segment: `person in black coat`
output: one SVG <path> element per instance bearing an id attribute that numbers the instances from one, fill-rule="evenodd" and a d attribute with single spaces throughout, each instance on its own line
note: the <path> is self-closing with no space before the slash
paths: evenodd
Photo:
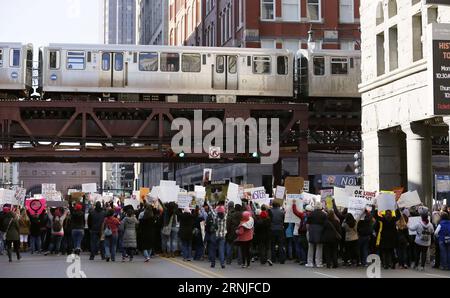
<path id="1" fill-rule="evenodd" d="M 195 219 L 189 207 L 186 207 L 180 215 L 179 213 L 179 217 L 180 226 L 179 230 L 178 235 L 181 241 L 181 247 L 183 259 L 185 261 L 191 261 L 192 255 L 192 248 L 193 234 Z"/>
<path id="2" fill-rule="evenodd" d="M 322 237 L 322 241 L 324 246 L 324 253 L 325 261 L 327 265 L 327 268 L 332 268 L 330 267 L 337 268 L 338 266 L 338 244 L 342 237 L 341 234 L 341 227 L 340 222 L 335 215 L 334 211 L 330 210 L 327 215 L 327 219 L 324 224 Z"/>
<path id="3" fill-rule="evenodd" d="M 255 230 L 254 234 L 253 243 L 255 243 L 258 250 L 259 259 L 262 265 L 268 263 L 272 266 L 271 255 L 271 244 L 270 240 L 271 234 L 271 220 L 265 206 L 263 206 L 260 213 L 255 220 Z"/>
<path id="4" fill-rule="evenodd" d="M 396 222 L 401 218 L 401 213 L 398 208 L 395 212 L 395 218 L 392 214 L 392 210 L 387 210 L 384 216 L 379 216 L 377 210 L 375 212 L 375 217 L 379 224 L 379 227 L 377 235 L 380 239 L 378 244 L 381 252 L 381 259 L 385 269 L 389 269 L 390 267 L 395 268 L 393 261 L 394 249 L 396 245 L 397 241 L 397 229 Z"/>
<path id="5" fill-rule="evenodd" d="M 147 204 L 139 216 L 139 226 L 138 226 L 140 237 L 140 244 L 145 258 L 145 262 L 148 262 L 155 247 L 155 233 L 157 217 L 155 215 L 158 211 L 151 206 L 152 205 Z"/>

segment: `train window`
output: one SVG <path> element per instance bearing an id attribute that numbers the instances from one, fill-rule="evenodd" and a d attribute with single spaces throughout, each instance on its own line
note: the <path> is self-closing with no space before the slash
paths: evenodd
<path id="1" fill-rule="evenodd" d="M 258 74 L 270 74 L 271 72 L 271 57 L 269 56 L 254 56 L 253 59 L 253 73 Z"/>
<path id="2" fill-rule="evenodd" d="M 336 75 L 344 74 L 348 74 L 348 58 L 331 58 L 331 74 Z"/>
<path id="3" fill-rule="evenodd" d="M 284 56 L 281 56 L 277 57 L 277 71 L 278 75 L 287 75 L 288 73 L 288 57 Z"/>
<path id="4" fill-rule="evenodd" d="M 166 72 L 178 72 L 180 67 L 180 58 L 178 53 L 161 53 L 161 71 Z"/>
<path id="5" fill-rule="evenodd" d="M 247 56 L 247 66 L 250 67 L 251 67 L 251 56 Z"/>
<path id="6" fill-rule="evenodd" d="M 91 63 L 92 59 L 92 52 L 88 52 L 87 58 L 87 62 L 90 63 Z"/>
<path id="7" fill-rule="evenodd" d="M 123 53 L 116 53 L 114 54 L 114 58 L 115 62 L 114 63 L 115 67 L 115 71 L 122 71 L 123 69 L 124 60 Z"/>
<path id="8" fill-rule="evenodd" d="M 200 54 L 182 54 L 182 71 L 185 72 L 200 72 L 201 70 L 201 58 Z"/>
<path id="9" fill-rule="evenodd" d="M 103 53 L 102 56 L 102 70 L 105 71 L 109 71 L 110 69 L 111 61 L 111 54 L 109 53 Z"/>
<path id="10" fill-rule="evenodd" d="M 313 60 L 314 71 L 314 75 L 318 76 L 322 76 L 325 75 L 325 58 L 323 57 L 314 57 Z"/>
<path id="11" fill-rule="evenodd" d="M 10 66 L 13 67 L 19 67 L 20 65 L 20 49 L 11 49 L 10 52 Z"/>
<path id="12" fill-rule="evenodd" d="M 237 72 L 237 56 L 229 56 L 228 59 L 228 72 L 231 74 L 236 74 Z"/>
<path id="13" fill-rule="evenodd" d="M 224 73 L 225 65 L 225 59 L 224 61 L 225 57 L 223 56 L 217 56 L 216 59 L 216 72 L 219 73 Z"/>
<path id="14" fill-rule="evenodd" d="M 350 58 L 350 68 L 354 68 L 354 58 Z"/>
<path id="15" fill-rule="evenodd" d="M 3 67 L 3 49 L 0 48 L 0 67 Z"/>
<path id="16" fill-rule="evenodd" d="M 134 52 L 133 55 L 133 63 L 137 63 L 137 52 Z"/>
<path id="17" fill-rule="evenodd" d="M 32 69 L 33 67 L 33 51 L 31 50 L 27 50 L 27 67 L 28 69 Z"/>
<path id="18" fill-rule="evenodd" d="M 50 51 L 49 54 L 49 68 L 52 69 L 59 69 L 60 67 L 60 52 L 58 51 Z"/>
<path id="19" fill-rule="evenodd" d="M 67 69 L 72 70 L 81 70 L 85 69 L 85 52 L 83 51 L 69 51 L 67 54 Z"/>
<path id="20" fill-rule="evenodd" d="M 139 55 L 139 70 L 142 71 L 157 71 L 158 69 L 158 53 L 154 52 L 141 52 Z"/>
<path id="21" fill-rule="evenodd" d="M 205 65 L 207 64 L 207 58 L 205 54 L 203 55 L 202 56 L 202 64 Z"/>

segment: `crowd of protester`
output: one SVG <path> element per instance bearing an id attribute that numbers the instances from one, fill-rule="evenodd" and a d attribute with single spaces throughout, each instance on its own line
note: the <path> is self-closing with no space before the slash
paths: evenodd
<path id="1" fill-rule="evenodd" d="M 243 269 L 255 262 L 271 266 L 275 263 L 283 264 L 287 261 L 310 267 L 368 266 L 367 257 L 371 254 L 378 254 L 385 269 L 424 269 L 429 256 L 434 267 L 450 271 L 450 207 L 445 206 L 432 212 L 422 206 L 380 212 L 368 209 L 356 218 L 345 209 L 338 209 L 333 200 L 333 207 L 328 210 L 319 202 L 308 204 L 299 209 L 294 202 L 292 211 L 298 218 L 298 223 L 285 223 L 285 211 L 277 202 L 257 208 L 250 202 L 243 200 L 242 205 L 222 202 L 214 206 L 208 204 L 196 207 L 193 211 L 189 208 L 181 209 L 173 202 L 164 204 L 158 199 L 149 199 L 136 210 L 131 206 L 97 202 L 93 205 L 85 200 L 73 203 L 67 208 L 48 208 L 39 215 L 33 215 L 26 210 L 5 205 L 0 213 L 0 254 L 6 253 L 11 263 L 13 251 L 19 261 L 23 251 L 33 254 L 56 255 L 90 253 L 90 261 L 98 257 L 107 262 L 124 261 L 132 261 L 136 254 L 142 254 L 146 263 L 155 255 L 168 258 L 180 256 L 185 262 L 208 260 L 211 267 L 215 268 L 217 262 L 222 269 L 236 261 Z M 420 217 L 420 221 L 410 221 L 410 217 Z"/>

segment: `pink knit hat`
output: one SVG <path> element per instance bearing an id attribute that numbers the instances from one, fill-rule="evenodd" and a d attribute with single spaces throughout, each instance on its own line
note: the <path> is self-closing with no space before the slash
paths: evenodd
<path id="1" fill-rule="evenodd" d="M 225 213 L 225 207 L 222 205 L 221 205 L 217 207 L 216 210 L 217 213 Z"/>
<path id="2" fill-rule="evenodd" d="M 252 214 L 248 211 L 246 211 L 242 213 L 242 221 L 248 221 L 250 219 L 251 215 Z"/>

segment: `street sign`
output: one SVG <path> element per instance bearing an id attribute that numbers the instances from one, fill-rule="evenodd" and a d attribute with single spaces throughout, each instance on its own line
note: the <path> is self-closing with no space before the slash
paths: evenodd
<path id="1" fill-rule="evenodd" d="M 209 158 L 212 159 L 220 159 L 221 155 L 221 148 L 219 147 L 213 147 L 213 146 L 209 148 Z"/>

